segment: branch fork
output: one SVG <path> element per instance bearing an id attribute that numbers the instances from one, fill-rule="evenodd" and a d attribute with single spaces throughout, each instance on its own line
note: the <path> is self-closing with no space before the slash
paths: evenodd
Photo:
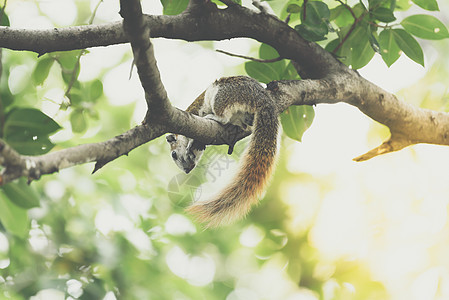
<path id="1" fill-rule="evenodd" d="M 172 106 L 160 78 L 153 51 L 153 46 L 149 38 L 163 37 L 190 41 L 227 39 L 241 37 L 252 38 L 275 47 L 283 59 L 290 59 L 303 80 L 295 81 L 276 81 L 268 84 L 267 91 L 276 101 L 278 114 L 292 105 L 316 105 L 322 103 L 332 104 L 342 102 L 355 106 L 364 114 L 390 128 L 391 137 L 380 146 L 353 160 L 362 161 L 418 143 L 449 145 L 449 114 L 417 108 L 399 100 L 393 95 L 381 89 L 341 63 L 332 55 L 316 44 L 305 40 L 287 24 L 267 13 L 257 13 L 227 0 L 223 2 L 230 6 L 226 9 L 219 9 L 208 0 L 191 0 L 186 12 L 176 16 L 158 16 L 142 15 L 140 0 L 120 0 L 123 23 L 118 22 L 102 25 L 83 26 L 53 30 L 29 30 L 0 27 L 0 47 L 16 50 L 28 50 L 41 54 L 53 51 L 69 50 L 131 42 L 136 65 L 145 95 L 148 111 L 142 124 L 104 142 L 82 145 L 33 157 L 21 155 L 0 140 L 0 163 L 3 167 L 0 176 L 0 186 L 20 177 L 26 177 L 31 181 L 64 168 L 89 162 L 96 162 L 94 173 L 106 164 L 142 145 L 168 132 L 185 135 L 207 145 L 227 144 L 232 146 L 236 141 L 250 134 L 250 132 L 234 132 L 231 127 L 222 126 L 216 122 L 187 113 Z"/>

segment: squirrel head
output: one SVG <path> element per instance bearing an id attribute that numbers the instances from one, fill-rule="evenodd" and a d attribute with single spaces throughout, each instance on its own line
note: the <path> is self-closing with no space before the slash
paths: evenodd
<path id="1" fill-rule="evenodd" d="M 177 166 L 187 174 L 196 166 L 203 153 L 205 149 L 205 145 L 202 144 L 184 136 L 175 134 L 170 134 L 165 137 L 170 146 L 171 150 L 171 156 Z"/>

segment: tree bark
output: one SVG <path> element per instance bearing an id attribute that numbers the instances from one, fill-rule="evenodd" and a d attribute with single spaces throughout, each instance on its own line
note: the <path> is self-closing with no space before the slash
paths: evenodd
<path id="1" fill-rule="evenodd" d="M 238 131 L 233 126 L 223 126 L 211 120 L 201 118 L 172 107 L 160 78 L 149 37 L 156 38 L 160 37 L 190 41 L 217 40 L 246 37 L 271 45 L 283 58 L 291 60 L 303 80 L 295 81 L 276 81 L 268 84 L 267 89 L 276 102 L 278 114 L 292 105 L 312 105 L 343 102 L 355 106 L 364 114 L 390 128 L 391 137 L 380 146 L 354 159 L 361 161 L 417 143 L 449 145 L 449 117 L 447 113 L 417 108 L 397 99 L 394 95 L 385 91 L 362 77 L 355 71 L 345 66 L 332 55 L 315 43 L 307 41 L 285 23 L 271 15 L 231 4 L 225 9 L 219 9 L 209 1 L 192 0 L 185 12 L 176 16 L 160 16 L 142 15 L 139 0 L 127 1 L 121 0 L 124 22 L 44 30 L 29 30 L 0 27 L 0 46 L 8 49 L 33 51 L 41 55 L 49 52 L 73 50 L 131 42 L 136 64 L 148 107 L 148 112 L 143 124 L 109 140 L 100 143 L 83 145 L 34 157 L 20 155 L 0 140 L 0 162 L 4 167 L 0 181 L 3 184 L 22 176 L 37 180 L 42 175 L 56 172 L 60 169 L 88 162 L 96 162 L 95 171 L 116 158 L 165 133 L 178 133 L 198 140 L 207 145 L 229 144 L 235 137 L 242 138 L 251 133 Z"/>

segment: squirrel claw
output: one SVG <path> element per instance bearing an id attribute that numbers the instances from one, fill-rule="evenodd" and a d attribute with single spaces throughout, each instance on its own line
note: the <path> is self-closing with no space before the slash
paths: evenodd
<path id="1" fill-rule="evenodd" d="M 227 154 L 230 155 L 233 153 L 235 143 L 231 144 L 230 143 Z"/>
<path id="2" fill-rule="evenodd" d="M 239 140 L 238 137 L 239 133 L 242 129 L 238 126 L 231 124 L 225 124 L 225 125 L 229 131 L 230 129 L 232 133 L 230 137 L 226 142 L 226 145 L 227 143 L 229 147 L 228 150 L 228 155 L 230 155 L 233 153 L 234 147 L 238 140 Z"/>

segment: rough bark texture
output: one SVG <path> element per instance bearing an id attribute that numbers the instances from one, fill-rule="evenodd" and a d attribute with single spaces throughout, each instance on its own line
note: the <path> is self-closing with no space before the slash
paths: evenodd
<path id="1" fill-rule="evenodd" d="M 34 51 L 40 55 L 50 52 L 96 47 L 131 42 L 136 65 L 145 93 L 148 111 L 143 124 L 102 143 L 83 145 L 35 157 L 21 156 L 0 140 L 0 162 L 4 167 L 0 181 L 1 185 L 23 175 L 32 180 L 67 167 L 88 162 L 97 162 L 94 172 L 110 161 L 163 134 L 169 132 L 181 134 L 198 140 L 206 144 L 226 144 L 235 139 L 236 134 L 241 139 L 251 132 L 236 132 L 235 128 L 222 126 L 213 121 L 201 118 L 173 107 L 170 103 L 160 78 L 149 37 L 156 38 L 160 37 L 190 41 L 219 40 L 242 37 L 251 38 L 270 45 L 276 49 L 283 58 L 291 59 L 303 80 L 297 81 L 279 81 L 270 83 L 267 88 L 277 101 L 277 113 L 281 112 L 291 105 L 311 105 L 342 102 L 355 106 L 363 113 L 388 127 L 391 133 L 391 138 L 378 147 L 354 159 L 361 161 L 417 143 L 449 145 L 449 114 L 417 108 L 399 100 L 393 95 L 368 81 L 341 63 L 332 55 L 316 44 L 305 40 L 286 24 L 270 14 L 253 11 L 230 2 L 227 9 L 219 9 L 209 1 L 192 0 L 184 13 L 176 16 L 160 16 L 142 15 L 139 0 L 121 0 L 121 13 L 125 22 L 47 30 L 31 30 L 0 27 L 0 47 L 16 50 Z"/>

